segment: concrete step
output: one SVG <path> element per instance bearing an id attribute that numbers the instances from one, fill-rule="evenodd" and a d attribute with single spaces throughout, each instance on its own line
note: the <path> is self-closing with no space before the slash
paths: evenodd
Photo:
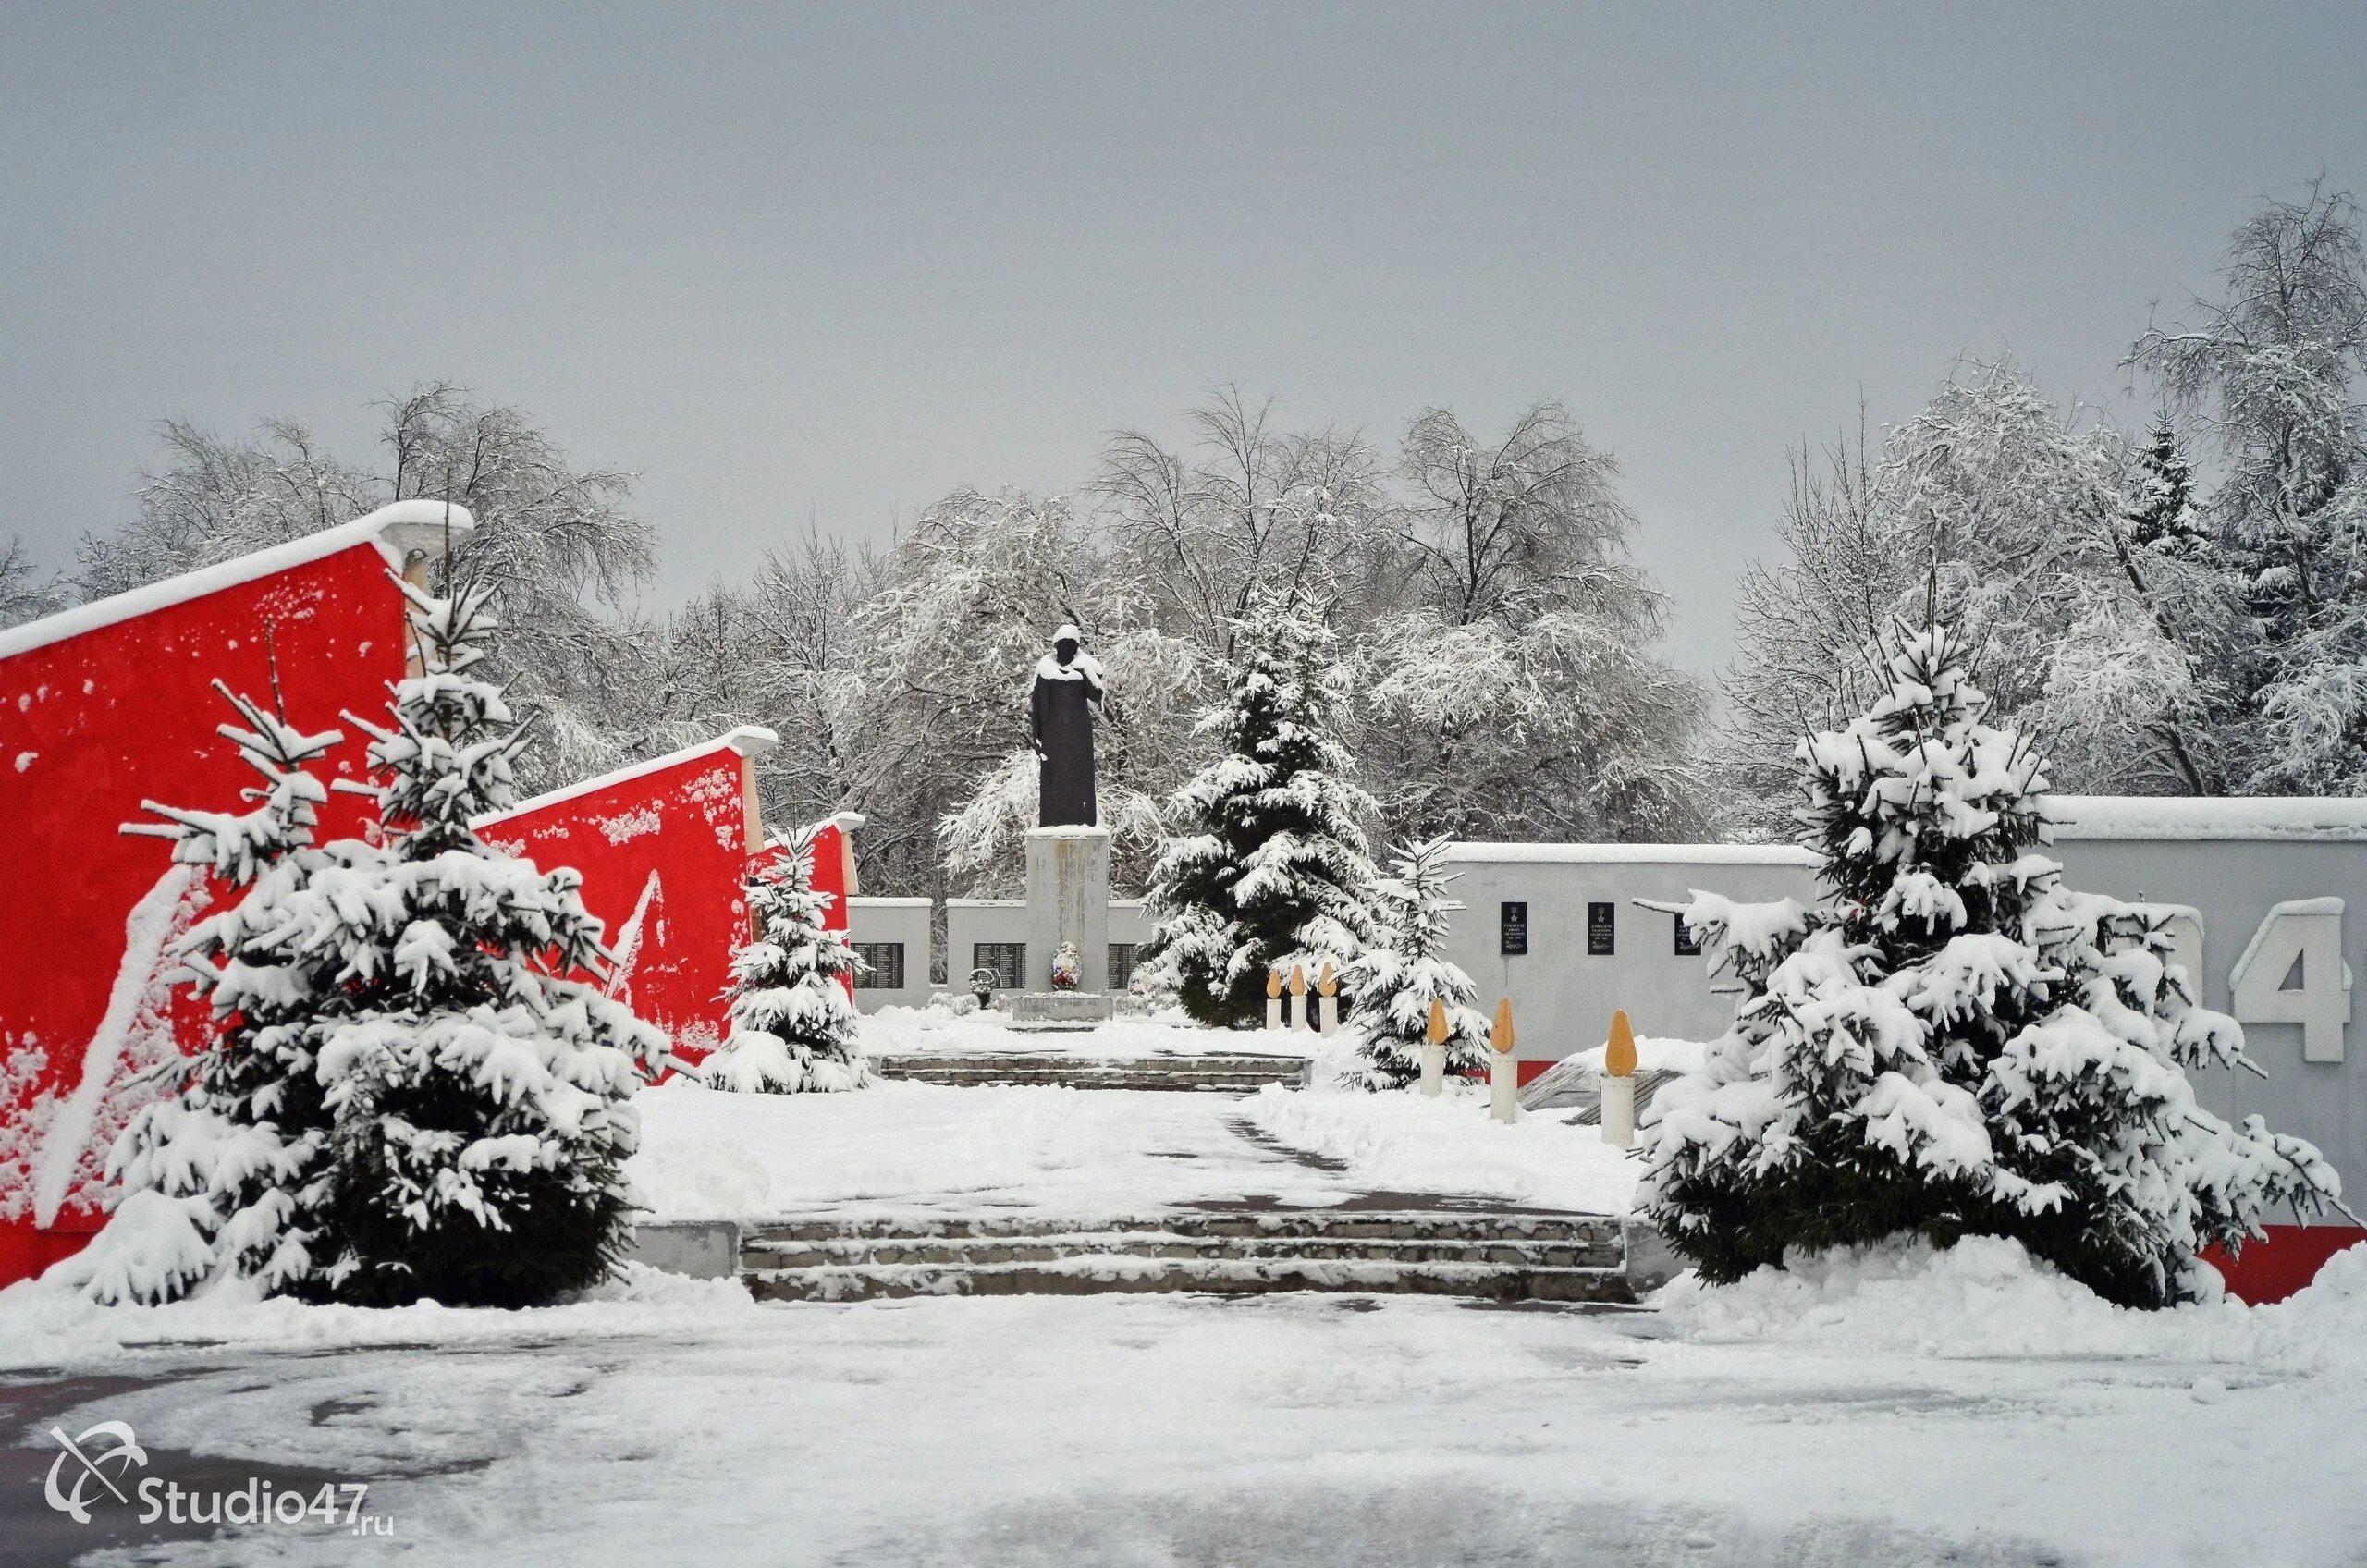
<path id="1" fill-rule="evenodd" d="M 1121 1234 L 1489 1243 L 1508 1241 L 1622 1247 L 1623 1221 L 1613 1216 L 1495 1210 L 1317 1208 L 1190 1210 L 1110 1219 L 1062 1219 L 1025 1214 L 955 1216 L 912 1214 L 874 1219 L 791 1220 L 753 1228 L 744 1237 L 743 1246 L 824 1243 L 843 1240 L 1030 1239 L 1085 1234 Z"/>
<path id="2" fill-rule="evenodd" d="M 1232 1293 L 1296 1291 L 1443 1294 L 1490 1300 L 1621 1301 L 1632 1299 L 1623 1224 L 1613 1217 L 1457 1210 L 1187 1211 L 1114 1220 L 1061 1220 L 1024 1215 L 910 1216 L 867 1220 L 806 1220 L 759 1228 L 742 1238 L 739 1275 L 761 1300 L 837 1301 L 927 1294 L 1071 1293 L 1205 1291 Z"/>
<path id="3" fill-rule="evenodd" d="M 1182 1260 L 1103 1254 L 1044 1262 L 1019 1262 L 957 1268 L 891 1265 L 747 1271 L 742 1277 L 759 1300 L 831 1302 L 929 1295 L 966 1295 L 1208 1292 L 1235 1294 L 1294 1292 L 1446 1295 L 1493 1301 L 1629 1302 L 1635 1298 L 1623 1268 L 1548 1268 L 1475 1263 L 1402 1265 L 1359 1261 L 1243 1260 Z"/>
<path id="4" fill-rule="evenodd" d="M 887 1053 L 871 1059 L 878 1075 L 954 1086 L 1049 1085 L 1088 1088 L 1249 1092 L 1272 1082 L 1293 1086 L 1304 1082 L 1309 1065 L 1306 1058 L 1235 1053 L 1197 1056 L 1098 1058 L 1044 1053 Z"/>
<path id="5" fill-rule="evenodd" d="M 948 1066 L 981 1070 L 1027 1070 L 1045 1069 L 1120 1071 L 1291 1072 L 1304 1070 L 1309 1059 L 1295 1056 L 1241 1053 L 1096 1057 L 1052 1052 L 975 1053 L 974 1052 L 887 1052 L 871 1059 L 877 1063 L 898 1067 Z"/>
<path id="6" fill-rule="evenodd" d="M 1058 1073 L 1034 1074 L 937 1074 L 925 1072 L 903 1075 L 911 1081 L 954 1087 L 1056 1087 L 1084 1090 L 1194 1093 L 1246 1095 L 1281 1081 L 1286 1088 L 1295 1086 L 1292 1082 L 1270 1079 L 1207 1077 L 1193 1078 L 1096 1076 L 1087 1078 Z"/>
<path id="7" fill-rule="evenodd" d="M 1160 1259 L 1358 1261 L 1401 1265 L 1447 1263 L 1558 1268 L 1603 1268 L 1624 1263 L 1624 1249 L 1615 1244 L 1540 1242 L 1163 1235 L 1150 1232 L 1100 1232 L 1016 1238 L 843 1239 L 815 1243 L 751 1243 L 741 1252 L 742 1267 L 754 1270 L 895 1265 L 971 1268 L 1007 1263 L 1048 1262 L 1068 1257 L 1115 1254 Z"/>

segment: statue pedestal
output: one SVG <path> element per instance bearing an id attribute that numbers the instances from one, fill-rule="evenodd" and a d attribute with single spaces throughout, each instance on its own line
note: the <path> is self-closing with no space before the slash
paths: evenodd
<path id="1" fill-rule="evenodd" d="M 1102 995 L 1108 990 L 1110 831 L 1102 827 L 1061 827 L 1033 828 L 1026 835 L 1027 939 L 1025 989 L 1050 992 L 1053 953 L 1064 943 L 1073 946 L 1080 959 L 1078 993 Z"/>
<path id="2" fill-rule="evenodd" d="M 1114 998 L 1104 993 L 1042 991 L 1004 993 L 1001 999 L 1013 1031 L 1042 1032 L 1089 1030 L 1114 1018 Z"/>

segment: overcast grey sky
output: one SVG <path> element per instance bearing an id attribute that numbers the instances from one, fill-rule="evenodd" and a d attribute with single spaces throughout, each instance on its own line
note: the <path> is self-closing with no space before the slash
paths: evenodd
<path id="1" fill-rule="evenodd" d="M 1642 558 L 1675 599 L 1675 655 L 1703 670 L 1723 658 L 1735 571 L 1769 545 L 1788 445 L 1851 423 L 1861 389 L 1877 425 L 1912 411 L 1959 354 L 2013 352 L 2053 391 L 2141 419 L 2116 361 L 2150 311 L 2200 288 L 2251 201 L 2327 168 L 2337 184 L 2367 184 L 2367 6 L 1897 8 L 1215 6 L 751 7 L 71 6 L 0 6 L 0 523 L 61 563 L 78 533 L 117 524 L 162 415 L 239 432 L 269 413 L 297 418 L 359 459 L 377 396 L 439 375 L 531 408 L 581 459 L 633 467 L 667 543 L 659 603 L 750 567 L 803 522 L 872 538 L 958 484 L 1073 489 L 1113 424 L 1177 430 L 1179 410 L 1220 380 L 1277 394 L 1287 419 L 1356 426 L 1387 443 L 1424 404 L 1447 403 L 1484 430 L 1535 396 L 1562 396 L 1625 464 Z"/>

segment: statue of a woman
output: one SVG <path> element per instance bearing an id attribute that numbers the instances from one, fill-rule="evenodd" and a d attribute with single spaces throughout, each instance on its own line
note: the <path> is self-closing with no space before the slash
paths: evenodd
<path id="1" fill-rule="evenodd" d="M 1098 826 L 1092 734 L 1095 712 L 1104 700 L 1104 679 L 1097 661 L 1082 651 L 1082 633 L 1074 624 L 1064 624 L 1054 634 L 1054 649 L 1036 665 L 1030 700 L 1031 739 L 1039 762 L 1039 826 Z"/>

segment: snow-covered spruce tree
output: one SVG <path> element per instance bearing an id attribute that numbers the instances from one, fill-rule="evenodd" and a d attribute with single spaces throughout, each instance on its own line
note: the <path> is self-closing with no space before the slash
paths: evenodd
<path id="1" fill-rule="evenodd" d="M 701 1079 L 711 1087 L 746 1093 L 828 1092 L 862 1087 L 868 1074 L 855 1040 L 855 1011 L 843 985 L 861 966 L 845 932 L 828 928 L 825 919 L 832 895 L 813 889 L 814 843 L 812 833 L 803 831 L 783 847 L 775 863 L 750 878 L 747 892 L 759 934 L 733 954 L 729 1038 L 701 1066 Z"/>
<path id="2" fill-rule="evenodd" d="M 384 849 L 312 879 L 308 943 L 335 956 L 348 980 L 342 1017 L 324 1032 L 317 1068 L 335 1122 L 334 1228 L 340 1248 L 325 1280 L 336 1299 L 372 1305 L 431 1298 L 448 1304 L 525 1305 L 595 1282 L 613 1269 L 628 1213 L 621 1167 L 638 1141 L 638 1115 L 628 1099 L 667 1056 L 665 1036 L 568 973 L 601 974 L 609 959 L 570 868 L 546 873 L 484 845 L 469 823 L 513 802 L 512 759 L 525 739 L 499 690 L 477 676 L 493 627 L 481 593 L 440 601 L 405 584 L 424 671 L 396 685 L 389 726 L 346 717 L 370 733 L 374 786 Z"/>
<path id="3" fill-rule="evenodd" d="M 2193 559 L 2209 554 L 2212 541 L 2195 501 L 2191 471 L 2175 429 L 2165 418 L 2158 422 L 2148 442 L 2136 451 L 2131 472 L 2125 483 L 2122 514 L 2128 522 L 2130 542 L 2138 547 L 2177 558 Z"/>
<path id="4" fill-rule="evenodd" d="M 1944 1243 L 1966 1232 L 2009 1236 L 2113 1302 L 2151 1307 L 2210 1291 L 2198 1251 L 2210 1243 L 2238 1247 L 2275 1204 L 2312 1212 L 2338 1200 L 2338 1180 L 2312 1145 L 2268 1133 L 2256 1117 L 2235 1128 L 2197 1104 L 2182 1068 L 2207 1063 L 2250 1067 L 2234 1021 L 2194 1005 L 2189 977 L 2168 959 L 2167 912 L 2063 888 L 2058 864 L 2042 855 L 2043 766 L 2022 735 L 1987 725 L 1960 638 L 1944 625 L 1897 633 L 1888 692 L 1845 729 L 1805 741 L 1805 843 L 1822 853 L 1826 896 L 1815 910 L 1699 897 L 1685 911 L 1695 931 L 1747 986 L 1734 1030 L 1713 1048 L 1706 1071 L 1664 1088 L 1647 1118 L 1647 1171 L 1637 1206 L 1709 1280 L 1724 1283 L 1785 1255 L 1917 1232 Z"/>
<path id="5" fill-rule="evenodd" d="M 146 804 L 165 823 L 129 825 L 125 831 L 174 839 L 173 861 L 201 869 L 237 900 L 190 929 L 176 948 L 199 995 L 210 1002 L 217 1030 L 179 1090 L 142 1107 L 115 1144 L 107 1172 L 127 1193 L 104 1235 L 58 1276 L 104 1303 L 169 1301 L 215 1279 L 248 1278 L 266 1292 L 300 1292 L 318 1277 L 330 1190 L 327 1158 L 331 1120 L 314 1068 L 319 1017 L 339 1008 L 342 987 L 335 965 L 297 940 L 311 879 L 359 846 L 315 846 L 313 832 L 327 789 L 308 768 L 342 739 L 336 730 L 308 735 L 216 681 L 239 720 L 217 729 L 264 781 L 242 791 L 253 809 L 239 815 Z"/>
<path id="6" fill-rule="evenodd" d="M 1155 928 L 1145 955 L 1149 985 L 1174 993 L 1191 1017 L 1212 1026 L 1251 1027 L 1262 1023 L 1269 970 L 1301 962 L 1312 973 L 1326 960 L 1343 972 L 1361 955 L 1370 934 L 1369 890 L 1377 877 L 1361 822 L 1375 813 L 1371 799 L 1348 778 L 1355 762 L 1332 733 L 1324 683 L 1332 633 L 1296 596 L 1261 591 L 1240 621 L 1235 655 L 1226 663 L 1225 697 L 1202 714 L 1197 729 L 1219 742 L 1219 755 L 1178 790 L 1170 802 L 1171 818 L 1188 830 L 1163 841 L 1145 901 Z"/>
<path id="7" fill-rule="evenodd" d="M 1443 957 L 1449 913 L 1465 907 L 1444 891 L 1456 876 L 1442 869 L 1448 839 L 1442 837 L 1401 845 L 1392 854 L 1389 875 L 1375 885 L 1372 944 L 1342 977 L 1343 986 L 1360 1000 L 1350 1030 L 1361 1065 L 1351 1081 L 1373 1091 L 1401 1088 L 1417 1080 L 1432 1000 L 1443 1003 L 1448 1017 L 1447 1072 L 1483 1069 L 1488 1060 L 1490 1021 L 1476 1008 L 1477 987 L 1468 974 Z"/>

